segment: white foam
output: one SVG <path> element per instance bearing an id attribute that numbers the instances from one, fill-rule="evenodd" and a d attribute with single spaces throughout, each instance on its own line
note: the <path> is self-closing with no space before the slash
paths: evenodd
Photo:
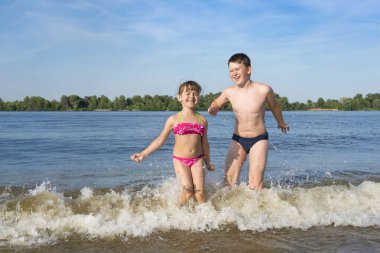
<path id="1" fill-rule="evenodd" d="M 56 188 L 52 188 L 51 183 L 48 179 L 47 181 L 44 181 L 40 184 L 42 185 L 37 185 L 35 189 L 27 191 L 29 192 L 29 195 L 34 196 L 40 193 L 47 191 L 54 191 L 55 189 Z"/>
<path id="2" fill-rule="evenodd" d="M 118 236 L 124 237 L 137 236 L 145 236 L 156 231 L 166 231 L 172 229 L 190 231 L 207 231 L 221 229 L 227 226 L 234 225 L 240 230 L 262 231 L 275 228 L 298 228 L 305 229 L 315 226 L 345 226 L 349 225 L 363 227 L 380 225 L 380 183 L 370 182 L 364 182 L 357 186 L 324 186 L 307 189 L 303 188 L 285 189 L 278 187 L 273 187 L 257 192 L 251 190 L 244 183 L 231 189 L 208 183 L 208 202 L 199 205 L 192 203 L 183 207 L 177 207 L 178 194 L 181 188 L 174 180 L 167 180 L 157 187 L 145 187 L 138 191 L 128 189 L 120 193 L 111 190 L 106 194 L 94 195 L 93 189 L 85 187 L 80 191 L 81 195 L 76 199 L 66 198 L 61 194 L 56 193 L 49 182 L 45 182 L 31 191 L 27 195 L 6 201 L 0 205 L 0 245 L 25 245 L 47 243 L 74 233 L 78 233 L 91 238 L 96 237 L 100 238 Z"/>
<path id="3" fill-rule="evenodd" d="M 85 187 L 80 190 L 81 196 L 84 200 L 85 199 L 93 197 L 93 191 L 92 189 L 88 187 Z"/>

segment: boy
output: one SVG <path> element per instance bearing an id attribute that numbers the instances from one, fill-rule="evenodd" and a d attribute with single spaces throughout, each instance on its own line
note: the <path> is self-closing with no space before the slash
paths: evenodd
<path id="1" fill-rule="evenodd" d="M 281 109 L 275 98 L 274 92 L 270 86 L 251 80 L 251 65 L 249 57 L 244 54 L 240 53 L 232 56 L 228 62 L 230 77 L 234 84 L 223 91 L 220 96 L 213 101 L 208 109 L 210 115 L 215 116 L 225 103 L 230 102 L 232 106 L 235 116 L 235 127 L 234 132 L 225 163 L 225 181 L 230 186 L 235 185 L 240 176 L 241 169 L 248 155 L 249 157 L 249 187 L 252 189 L 262 189 L 264 184 L 264 173 L 267 161 L 269 142 L 264 118 L 265 112 L 265 103 L 269 105 L 281 131 L 285 133 L 289 131 L 289 127 L 283 119 Z"/>

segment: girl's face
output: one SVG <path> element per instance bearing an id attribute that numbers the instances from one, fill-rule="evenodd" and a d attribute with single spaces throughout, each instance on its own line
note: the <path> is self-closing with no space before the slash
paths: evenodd
<path id="1" fill-rule="evenodd" d="M 182 105 L 182 107 L 186 107 L 193 110 L 199 101 L 199 95 L 198 91 L 194 90 L 190 90 L 189 88 L 185 88 L 181 94 L 179 95 L 178 96 L 178 100 Z"/>

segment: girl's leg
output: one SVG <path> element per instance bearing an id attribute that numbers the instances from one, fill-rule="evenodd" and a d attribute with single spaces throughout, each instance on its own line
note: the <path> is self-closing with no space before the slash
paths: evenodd
<path id="1" fill-rule="evenodd" d="M 194 188 L 195 197 L 198 203 L 203 203 L 206 201 L 205 182 L 205 174 L 204 169 L 202 165 L 203 161 L 203 159 L 199 159 L 191 168 L 192 177 Z"/>
<path id="2" fill-rule="evenodd" d="M 225 163 L 225 183 L 229 186 L 235 186 L 240 176 L 241 170 L 242 167 L 246 158 L 246 153 L 242 146 L 238 143 L 236 141 L 232 141 L 229 148 Z"/>
<path id="3" fill-rule="evenodd" d="M 182 190 L 179 199 L 179 203 L 181 206 L 186 204 L 189 200 L 191 198 L 194 196 L 194 189 L 192 176 L 190 168 L 189 168 L 182 162 L 176 159 L 173 159 L 173 163 L 177 178 L 181 180 L 182 188 Z"/>
<path id="4" fill-rule="evenodd" d="M 255 146 L 251 148 L 249 157 L 250 162 L 249 171 L 249 187 L 256 190 L 261 189 L 264 187 L 264 175 L 265 169 L 267 162 L 267 158 L 269 145 L 269 141 L 267 140 L 262 140 L 253 145 Z"/>

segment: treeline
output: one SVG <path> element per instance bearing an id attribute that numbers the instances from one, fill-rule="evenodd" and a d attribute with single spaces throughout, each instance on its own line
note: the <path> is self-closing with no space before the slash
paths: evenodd
<path id="1" fill-rule="evenodd" d="M 83 98 L 77 95 L 63 96 L 58 100 L 54 100 L 50 101 L 38 96 L 26 96 L 23 101 L 5 102 L 0 97 L 0 111 L 89 111 L 102 110 L 117 111 L 121 110 L 132 111 L 176 111 L 181 110 L 181 106 L 175 97 L 158 95 L 152 96 L 148 95 L 142 96 L 137 95 L 132 97 L 119 96 L 112 100 L 103 95 L 99 97 L 95 96 L 87 96 Z M 276 94 L 276 98 L 284 111 L 318 109 L 334 109 L 347 111 L 368 110 L 380 110 L 380 93 L 372 93 L 365 96 L 358 94 L 352 98 L 345 97 L 338 100 L 334 99 L 326 99 L 320 98 L 315 102 L 308 100 L 307 103 L 294 102 L 294 103 L 289 102 L 287 97 L 282 97 Z M 197 110 L 205 112 L 213 100 L 221 94 L 219 93 L 210 93 L 205 95 L 201 95 Z M 223 108 L 225 111 L 232 110 L 230 103 Z"/>
<path id="2" fill-rule="evenodd" d="M 345 97 L 338 99 L 340 100 L 334 99 L 326 99 L 320 98 L 315 102 L 308 100 L 307 103 L 298 103 L 300 102 L 289 103 L 287 98 L 285 97 L 276 96 L 277 100 L 281 105 L 284 111 L 300 110 L 321 109 L 335 109 L 345 111 L 375 110 L 380 110 L 380 93 L 370 93 L 365 96 L 365 98 L 362 94 L 358 94 L 352 98 Z"/>

